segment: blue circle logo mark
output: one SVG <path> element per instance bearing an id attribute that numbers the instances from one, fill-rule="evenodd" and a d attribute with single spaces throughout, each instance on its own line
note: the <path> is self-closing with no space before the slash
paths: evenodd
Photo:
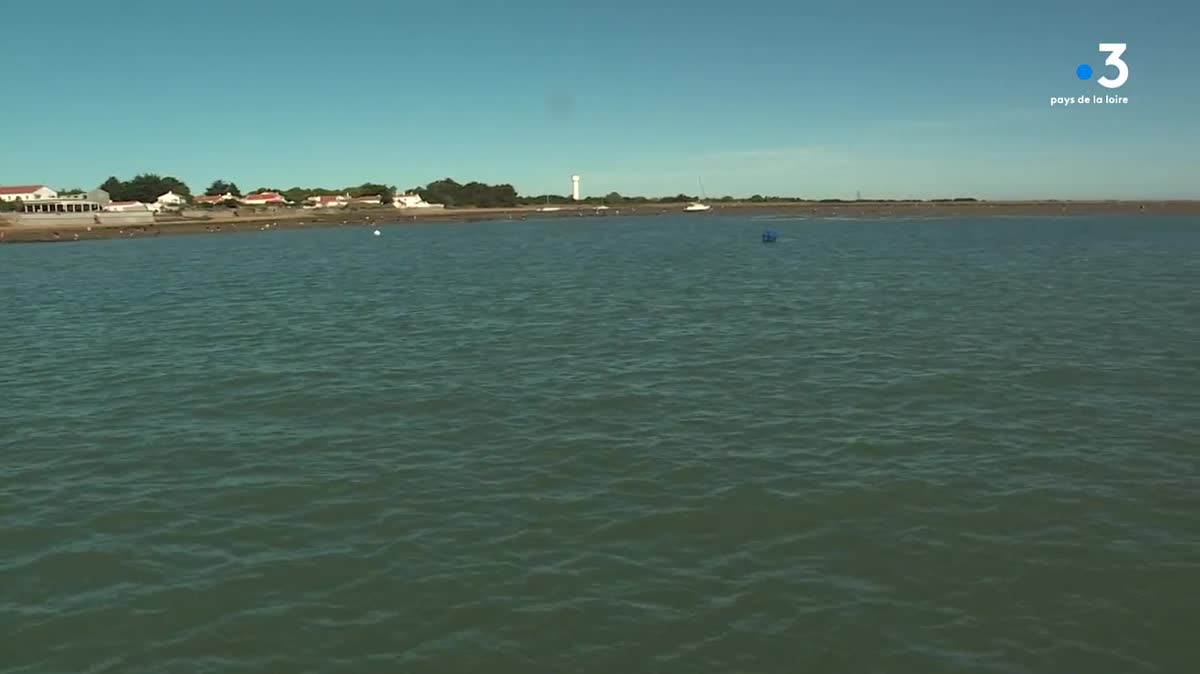
<path id="1" fill-rule="evenodd" d="M 1078 79 L 1083 80 L 1089 80 L 1093 74 L 1093 70 L 1091 66 L 1087 64 L 1082 64 L 1077 67 L 1076 72 Z"/>

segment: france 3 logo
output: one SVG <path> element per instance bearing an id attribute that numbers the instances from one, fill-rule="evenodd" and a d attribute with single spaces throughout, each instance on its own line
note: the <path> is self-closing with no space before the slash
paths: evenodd
<path id="1" fill-rule="evenodd" d="M 1129 75 L 1129 67 L 1122 58 L 1127 48 L 1127 43 L 1099 43 L 1099 52 L 1108 54 L 1103 66 L 1116 68 L 1116 78 L 1111 78 L 1106 75 L 1100 76 L 1095 82 L 1109 89 L 1116 89 L 1122 86 L 1127 82 Z M 1084 62 L 1077 67 L 1076 74 L 1079 80 L 1086 81 L 1092 79 L 1094 72 L 1092 66 Z"/>

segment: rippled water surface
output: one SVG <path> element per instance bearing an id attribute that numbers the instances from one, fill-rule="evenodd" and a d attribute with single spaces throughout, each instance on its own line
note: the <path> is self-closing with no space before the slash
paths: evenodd
<path id="1" fill-rule="evenodd" d="M 1196 672 L 1196 603 L 1200 595 L 1200 222 L 1162 218 L 836 221 L 667 217 L 387 227 L 380 238 L 361 228 L 0 247 L 0 672 L 522 672 L 835 672 L 1115 674 Z M 764 225 L 781 232 L 778 245 L 758 242 Z"/>

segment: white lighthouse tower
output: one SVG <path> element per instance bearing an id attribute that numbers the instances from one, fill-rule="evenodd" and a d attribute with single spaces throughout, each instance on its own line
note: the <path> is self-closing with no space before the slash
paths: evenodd
<path id="1" fill-rule="evenodd" d="M 580 200 L 580 175 L 574 175 L 571 177 L 572 187 L 572 200 L 576 201 Z"/>

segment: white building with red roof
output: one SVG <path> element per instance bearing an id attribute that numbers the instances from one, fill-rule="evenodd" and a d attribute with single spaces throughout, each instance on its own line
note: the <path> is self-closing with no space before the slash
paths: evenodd
<path id="1" fill-rule="evenodd" d="M 284 197 L 275 192 L 262 192 L 260 193 L 252 194 L 245 197 L 241 200 L 244 204 L 253 206 L 256 205 L 282 205 L 288 203 Z"/>
<path id="2" fill-rule="evenodd" d="M 198 204 L 216 204 L 231 200 L 236 201 L 239 199 L 228 192 L 221 195 L 205 195 L 193 198 L 193 201 Z"/>
<path id="3" fill-rule="evenodd" d="M 55 198 L 59 195 L 56 191 L 44 185 L 21 185 L 17 186 L 0 186 L 0 201 L 12 202 L 18 200 L 24 202 Z"/>

